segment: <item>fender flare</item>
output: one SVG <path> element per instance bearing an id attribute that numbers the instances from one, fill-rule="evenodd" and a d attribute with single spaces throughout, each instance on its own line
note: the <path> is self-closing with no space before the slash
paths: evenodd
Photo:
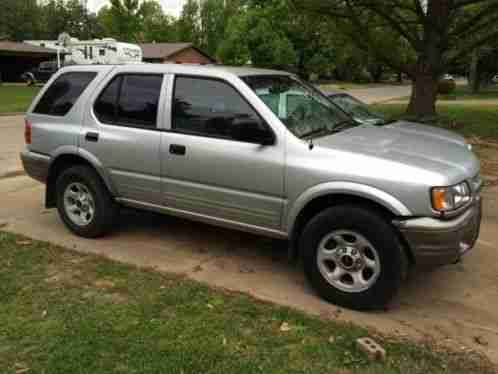
<path id="1" fill-rule="evenodd" d="M 287 216 L 287 231 L 291 236 L 294 231 L 296 222 L 300 212 L 305 208 L 308 203 L 317 198 L 322 196 L 342 194 L 360 197 L 377 203 L 384 207 L 397 216 L 408 216 L 412 215 L 411 211 L 400 201 L 389 193 L 372 186 L 351 182 L 329 182 L 313 186 L 301 193 L 294 203 Z"/>
<path id="2" fill-rule="evenodd" d="M 53 153 L 51 155 L 52 160 L 49 166 L 49 170 L 56 161 L 61 157 L 66 155 L 70 155 L 79 157 L 89 163 L 96 171 L 102 179 L 111 194 L 111 195 L 115 196 L 116 190 L 108 173 L 101 162 L 93 155 L 87 151 L 81 148 L 74 146 L 64 146 L 59 148 Z"/>

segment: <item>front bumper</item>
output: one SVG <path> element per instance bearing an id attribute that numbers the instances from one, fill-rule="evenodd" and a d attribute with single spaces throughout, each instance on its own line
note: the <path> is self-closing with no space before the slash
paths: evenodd
<path id="1" fill-rule="evenodd" d="M 482 204 L 481 197 L 477 194 L 472 204 L 466 211 L 459 216 L 449 220 L 443 220 L 425 217 L 394 222 L 409 246 L 415 260 L 417 266 L 429 267 L 449 264 L 457 262 L 465 253 L 472 249 L 479 235 L 482 212 Z"/>
<path id="2" fill-rule="evenodd" d="M 23 151 L 21 154 L 21 159 L 23 164 L 23 168 L 29 176 L 43 183 L 45 183 L 47 179 L 51 158 L 48 156 L 37 153 L 29 151 Z"/>

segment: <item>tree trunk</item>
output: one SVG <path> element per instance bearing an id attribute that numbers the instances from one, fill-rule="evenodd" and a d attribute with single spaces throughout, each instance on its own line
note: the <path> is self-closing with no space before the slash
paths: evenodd
<path id="1" fill-rule="evenodd" d="M 471 89 L 472 92 L 475 93 L 479 92 L 480 88 L 481 80 L 479 69 L 479 50 L 476 50 L 472 56 L 469 77 Z"/>
<path id="2" fill-rule="evenodd" d="M 431 117 L 436 115 L 436 105 L 438 80 L 436 75 L 424 73 L 418 73 L 413 77 L 412 92 L 409 105 L 408 104 L 407 113 L 415 116 L 419 118 L 426 117 Z"/>
<path id="3" fill-rule="evenodd" d="M 397 75 L 397 82 L 401 84 L 403 83 L 403 74 L 402 72 L 398 72 Z"/>

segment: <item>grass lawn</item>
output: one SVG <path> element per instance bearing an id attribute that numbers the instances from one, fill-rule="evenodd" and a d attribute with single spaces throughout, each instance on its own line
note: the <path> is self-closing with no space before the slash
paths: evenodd
<path id="1" fill-rule="evenodd" d="M 345 82 L 337 81 L 332 83 L 320 84 L 319 88 L 325 91 L 330 90 L 344 90 L 359 89 L 374 88 L 381 87 L 389 85 L 404 85 L 396 82 L 367 83 L 361 83 Z"/>
<path id="2" fill-rule="evenodd" d="M 440 116 L 437 120 L 433 121 L 431 119 L 430 123 L 435 125 L 453 130 L 467 137 L 472 136 L 476 136 L 489 139 L 498 139 L 498 106 L 460 105 L 438 105 L 437 109 Z M 410 118 L 405 115 L 406 104 L 375 104 L 371 108 L 384 114 L 389 118 Z"/>
<path id="3" fill-rule="evenodd" d="M 0 87 L 0 113 L 21 112 L 25 112 L 31 103 L 33 98 L 41 87 L 37 86 L 31 87 L 25 85 L 3 84 Z"/>
<path id="4" fill-rule="evenodd" d="M 468 85 L 457 85 L 455 91 L 448 95 L 439 95 L 438 98 L 440 100 L 498 100 L 498 85 L 495 85 L 481 89 L 478 93 L 472 93 Z"/>
<path id="5" fill-rule="evenodd" d="M 258 301 L 248 296 L 217 290 L 184 278 L 136 268 L 91 255 L 83 255 L 51 245 L 0 231 L 0 373 L 38 373 L 185 373 L 393 373 L 493 373 L 493 369 L 486 360 L 468 352 L 464 353 L 435 352 L 431 347 L 374 336 L 387 349 L 387 360 L 383 363 L 370 361 L 355 348 L 355 339 L 368 334 L 367 330 L 352 325 L 321 320 L 290 309 Z M 290 331 L 280 331 L 284 321 L 290 326 Z"/>

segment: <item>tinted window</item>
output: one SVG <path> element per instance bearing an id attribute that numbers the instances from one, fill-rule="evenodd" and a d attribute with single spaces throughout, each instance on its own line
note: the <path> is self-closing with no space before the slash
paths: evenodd
<path id="1" fill-rule="evenodd" d="M 152 127 L 156 127 L 157 114 L 162 80 L 162 76 L 156 75 L 124 75 L 120 95 L 118 102 L 117 119 L 117 123 L 124 124 Z"/>
<path id="2" fill-rule="evenodd" d="M 52 115 L 57 116 L 63 116 L 67 114 L 85 89 L 96 76 L 96 72 L 72 72 L 63 74 L 56 79 L 47 90 L 36 106 L 34 110 L 35 113 Z"/>
<path id="3" fill-rule="evenodd" d="M 249 122 L 255 122 L 263 132 L 266 128 L 256 113 L 234 88 L 227 84 L 216 80 L 198 78 L 178 77 L 175 82 L 175 87 L 173 109 L 173 128 L 180 131 L 195 134 L 237 139 L 236 133 L 239 125 Z"/>
<path id="4" fill-rule="evenodd" d="M 119 91 L 121 80 L 121 76 L 118 76 L 111 81 L 103 91 L 100 95 L 95 104 L 94 109 L 95 114 L 100 121 L 104 123 L 112 123 L 115 121 L 116 113 L 116 107 Z"/>
<path id="5" fill-rule="evenodd" d="M 97 117 L 101 122 L 118 125 L 145 127 L 156 127 L 157 113 L 162 81 L 162 75 L 157 75 L 126 74 L 115 77 L 102 92 L 95 103 L 94 110 Z"/>

